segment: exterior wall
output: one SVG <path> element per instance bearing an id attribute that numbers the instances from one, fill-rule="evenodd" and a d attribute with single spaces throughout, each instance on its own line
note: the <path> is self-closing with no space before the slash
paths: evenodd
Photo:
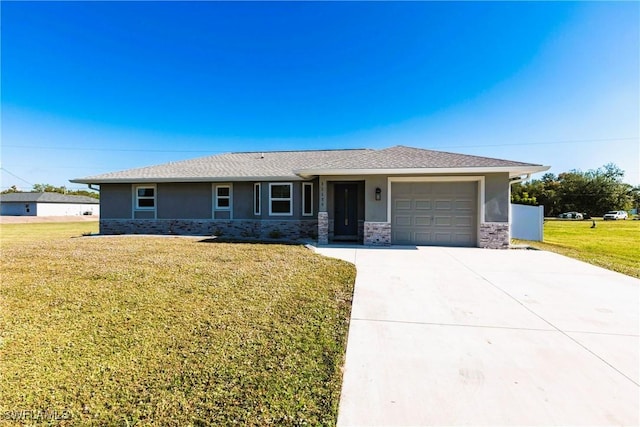
<path id="1" fill-rule="evenodd" d="M 364 222 L 364 245 L 383 246 L 389 246 L 391 243 L 391 224 L 388 222 Z"/>
<path id="2" fill-rule="evenodd" d="M 116 219 L 130 219 L 132 216 L 132 188 L 131 184 L 102 184 L 100 187 L 100 204 L 101 218 Z"/>
<path id="3" fill-rule="evenodd" d="M 85 204 L 63 203 L 37 203 L 37 216 L 77 216 L 82 215 L 86 212 L 92 212 L 92 215 L 100 215 L 100 208 L 99 204 Z"/>
<path id="4" fill-rule="evenodd" d="M 509 213 L 510 201 L 509 197 L 510 191 L 510 185 L 509 178 L 507 173 L 494 174 L 489 174 L 485 175 L 485 222 L 509 222 Z"/>
<path id="5" fill-rule="evenodd" d="M 329 240 L 329 221 L 327 212 L 318 212 L 318 244 L 328 244 Z"/>
<path id="6" fill-rule="evenodd" d="M 491 249 L 508 249 L 510 245 L 509 223 L 482 223 L 480 226 L 480 236 L 479 247 Z"/>
<path id="7" fill-rule="evenodd" d="M 366 221 L 377 222 L 387 222 L 387 205 L 388 201 L 387 192 L 387 176 L 367 176 L 365 180 L 365 217 Z M 376 188 L 381 188 L 381 200 L 375 200 L 375 194 Z"/>
<path id="8" fill-rule="evenodd" d="M 365 211 L 364 220 L 372 222 L 384 222 L 388 221 L 387 215 L 388 209 L 388 181 L 389 175 L 369 175 L 360 177 L 334 176 L 323 177 L 322 179 L 326 181 L 334 181 L 363 180 L 365 184 L 364 188 L 365 206 Z M 509 181 L 507 173 L 485 174 L 485 202 L 484 206 L 485 216 L 484 221 L 489 222 L 509 222 Z M 332 212 L 332 197 L 330 184 L 327 187 L 327 200 L 325 209 L 330 213 Z M 375 201 L 375 188 L 381 188 L 381 201 Z M 411 175 L 394 175 L 394 177 L 411 177 Z M 434 178 L 448 175 L 435 175 L 428 175 Z M 425 176 L 418 176 L 414 175 L 415 178 L 422 178 Z"/>
<path id="9" fill-rule="evenodd" d="M 157 185 L 157 219 L 164 219 L 182 218 L 186 219 L 210 219 L 212 210 L 212 186 L 208 183 L 163 183 Z"/>
<path id="10" fill-rule="evenodd" d="M 235 219 L 251 219 L 255 218 L 253 206 L 254 188 L 254 182 L 234 182 L 232 187 L 233 217 Z"/>
<path id="11" fill-rule="evenodd" d="M 85 212 L 91 212 L 95 217 L 100 214 L 100 204 L 54 203 L 42 203 L 6 202 L 1 204 L 0 209 L 0 215 L 15 216 L 77 216 L 84 215 Z M 29 206 L 28 213 L 26 208 L 27 204 Z"/>
<path id="12" fill-rule="evenodd" d="M 13 202 L 2 202 L 0 205 L 0 215 L 13 216 L 37 216 L 37 203 Z M 28 207 L 28 213 L 27 210 L 27 205 Z"/>
<path id="13" fill-rule="evenodd" d="M 139 221 L 130 219 L 100 219 L 100 233 L 105 235 L 124 234 L 145 234 L 217 236 L 225 238 L 252 239 L 266 239 L 292 241 L 315 239 L 317 235 L 318 221 L 314 219 L 310 220 L 249 220 L 245 219 L 231 220 L 191 219 L 159 219 Z"/>

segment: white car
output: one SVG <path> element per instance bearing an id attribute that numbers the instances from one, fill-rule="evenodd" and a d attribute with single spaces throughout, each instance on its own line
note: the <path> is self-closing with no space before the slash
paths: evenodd
<path id="1" fill-rule="evenodd" d="M 603 220 L 616 220 L 620 219 L 625 220 L 629 217 L 626 211 L 609 211 L 603 216 Z"/>

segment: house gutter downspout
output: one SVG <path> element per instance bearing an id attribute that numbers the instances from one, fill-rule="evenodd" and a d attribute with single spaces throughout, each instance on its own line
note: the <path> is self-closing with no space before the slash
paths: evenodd
<path id="1" fill-rule="evenodd" d="M 95 191 L 100 192 L 100 188 L 99 187 L 95 188 L 92 186 L 95 184 L 88 184 L 88 188 Z"/>
<path id="2" fill-rule="evenodd" d="M 510 185 L 512 185 L 516 183 L 519 183 L 528 179 L 531 177 L 531 173 L 528 173 L 524 175 L 526 176 L 521 176 L 514 178 L 510 179 Z"/>

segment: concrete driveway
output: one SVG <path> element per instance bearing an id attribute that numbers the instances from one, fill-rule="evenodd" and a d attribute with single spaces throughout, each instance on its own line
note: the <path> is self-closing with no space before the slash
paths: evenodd
<path id="1" fill-rule="evenodd" d="M 640 280 L 599 268 L 555 254 L 541 251 L 424 247 L 380 249 L 321 247 L 319 253 L 356 263 L 358 271 L 354 296 L 338 422 L 342 426 L 455 425 L 640 425 L 640 338 L 639 334 Z"/>

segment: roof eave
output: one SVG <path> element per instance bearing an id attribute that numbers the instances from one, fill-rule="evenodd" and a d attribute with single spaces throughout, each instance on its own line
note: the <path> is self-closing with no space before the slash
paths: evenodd
<path id="1" fill-rule="evenodd" d="M 522 166 L 478 167 L 433 168 L 412 168 L 372 169 L 304 169 L 293 171 L 298 175 L 304 178 L 310 178 L 315 176 L 332 175 L 434 175 L 468 174 L 503 173 L 509 173 L 509 177 L 511 178 L 527 174 L 531 174 L 548 170 L 551 166 L 533 165 L 524 165 Z"/>
<path id="2" fill-rule="evenodd" d="M 172 183 L 191 183 L 214 182 L 244 182 L 267 181 L 299 181 L 303 179 L 299 176 L 295 175 L 289 176 L 266 176 L 214 177 L 174 177 L 152 178 L 81 178 L 69 180 L 73 183 L 90 184 L 117 184 Z"/>

